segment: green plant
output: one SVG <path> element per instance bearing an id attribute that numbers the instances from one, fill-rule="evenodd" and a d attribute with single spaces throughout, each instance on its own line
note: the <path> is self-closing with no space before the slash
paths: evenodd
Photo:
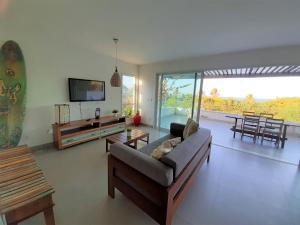
<path id="1" fill-rule="evenodd" d="M 128 117 L 132 116 L 133 111 L 131 107 L 127 107 L 123 109 L 124 114 L 127 118 Z"/>
<path id="2" fill-rule="evenodd" d="M 126 129 L 128 131 L 126 132 L 131 132 L 132 131 L 132 127 L 131 129 L 130 127 Z"/>
<path id="3" fill-rule="evenodd" d="M 258 114 L 261 113 L 266 113 L 266 112 L 274 114 L 274 117 L 282 119 L 293 122 L 300 123 L 300 97 L 290 97 L 278 98 L 260 101 L 257 101 L 252 94 L 247 95 L 244 99 L 232 98 L 224 98 L 220 97 L 216 89 L 211 90 L 211 96 L 207 96 L 203 95 L 201 103 L 201 109 L 211 111 L 216 111 L 228 113 L 238 114 L 242 115 L 243 111 L 253 111 Z M 186 102 L 189 99 L 185 99 Z"/>

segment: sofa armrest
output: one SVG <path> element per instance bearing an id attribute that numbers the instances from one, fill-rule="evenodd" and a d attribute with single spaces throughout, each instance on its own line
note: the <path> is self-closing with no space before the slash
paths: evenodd
<path id="1" fill-rule="evenodd" d="M 170 133 L 175 136 L 177 137 L 181 137 L 183 140 L 183 133 L 185 126 L 184 124 L 175 123 L 171 123 L 170 126 Z"/>
<path id="2" fill-rule="evenodd" d="M 110 146 L 110 152 L 113 156 L 135 169 L 149 178 L 166 187 L 172 184 L 173 180 L 173 168 L 172 168 L 153 158 L 152 157 L 132 148 L 123 144 L 117 143 Z"/>

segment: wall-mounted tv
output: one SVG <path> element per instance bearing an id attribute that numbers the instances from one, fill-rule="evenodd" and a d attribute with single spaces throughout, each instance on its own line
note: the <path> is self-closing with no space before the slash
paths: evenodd
<path id="1" fill-rule="evenodd" d="M 69 87 L 69 99 L 71 102 L 92 101 L 105 101 L 105 83 L 104 81 L 90 80 L 71 78 L 68 79 Z"/>

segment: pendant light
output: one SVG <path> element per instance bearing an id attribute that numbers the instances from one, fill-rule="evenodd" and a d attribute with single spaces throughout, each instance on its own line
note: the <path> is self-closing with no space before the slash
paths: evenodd
<path id="1" fill-rule="evenodd" d="M 115 67 L 115 71 L 112 76 L 110 82 L 112 87 L 120 87 L 121 85 L 121 79 L 120 75 L 118 71 L 117 65 L 118 61 L 117 50 L 117 46 L 119 39 L 117 38 L 113 38 L 113 40 L 116 46 L 116 58 Z"/>

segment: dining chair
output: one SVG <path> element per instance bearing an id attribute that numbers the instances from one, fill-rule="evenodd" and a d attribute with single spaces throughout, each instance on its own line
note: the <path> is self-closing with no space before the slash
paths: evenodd
<path id="1" fill-rule="evenodd" d="M 267 119 L 268 118 L 274 118 L 274 114 L 270 113 L 260 113 L 260 117 L 263 118 Z"/>
<path id="2" fill-rule="evenodd" d="M 260 116 L 258 115 L 244 115 L 243 121 L 242 124 L 242 131 L 241 138 L 242 140 L 244 136 L 252 137 L 253 138 L 253 142 L 255 143 L 258 136 L 260 120 Z"/>
<path id="3" fill-rule="evenodd" d="M 244 116 L 248 116 L 255 115 L 255 112 L 253 111 L 243 111 L 242 114 Z M 243 124 L 243 118 L 241 121 L 241 124 L 239 125 L 241 130 L 242 130 Z"/>
<path id="4" fill-rule="evenodd" d="M 255 112 L 253 111 L 243 111 L 242 114 L 243 116 L 247 116 L 250 115 L 248 116 L 255 115 Z"/>
<path id="5" fill-rule="evenodd" d="M 270 113 L 260 113 L 260 122 L 259 133 L 261 133 L 261 129 L 264 128 L 266 120 L 269 118 L 271 119 L 274 118 L 274 114 Z"/>
<path id="6" fill-rule="evenodd" d="M 262 135 L 261 144 L 263 144 L 264 140 L 275 141 L 275 145 L 278 149 L 281 138 L 283 128 L 284 120 L 282 119 L 267 118 L 264 126 L 262 129 Z"/>

